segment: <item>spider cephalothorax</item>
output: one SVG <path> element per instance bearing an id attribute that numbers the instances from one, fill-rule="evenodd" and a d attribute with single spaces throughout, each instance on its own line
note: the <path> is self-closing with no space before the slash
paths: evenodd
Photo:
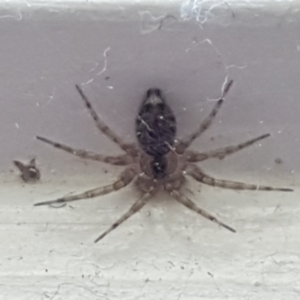
<path id="1" fill-rule="evenodd" d="M 43 137 L 36 137 L 40 140 L 60 149 L 82 158 L 103 162 L 114 165 L 123 165 L 128 167 L 120 174 L 119 179 L 112 184 L 77 194 L 34 204 L 37 206 L 58 203 L 64 203 L 88 198 L 92 198 L 122 189 L 134 181 L 137 189 L 142 193 L 142 197 L 135 202 L 126 213 L 122 216 L 109 228 L 94 241 L 97 242 L 141 209 L 161 187 L 179 202 L 188 208 L 208 219 L 233 232 L 235 230 L 217 219 L 209 213 L 199 207 L 182 193 L 181 189 L 188 175 L 197 181 L 208 185 L 231 189 L 242 190 L 287 191 L 293 191 L 288 188 L 280 188 L 216 179 L 208 175 L 195 163 L 214 158 L 222 159 L 226 156 L 241 150 L 271 135 L 265 134 L 239 144 L 205 152 L 192 151 L 188 149 L 192 142 L 208 129 L 224 101 L 223 99 L 229 90 L 233 82 L 229 81 L 226 85 L 221 97 L 217 102 L 209 115 L 194 132 L 180 140 L 176 140 L 176 120 L 172 110 L 165 100 L 159 89 L 149 89 L 146 93 L 136 119 L 136 134 L 139 144 L 127 143 L 101 120 L 89 101 L 80 88 L 76 85 L 78 91 L 99 130 L 120 147 L 126 153 L 118 156 L 106 156 L 79 149 L 75 149 L 69 146 L 55 142 Z"/>

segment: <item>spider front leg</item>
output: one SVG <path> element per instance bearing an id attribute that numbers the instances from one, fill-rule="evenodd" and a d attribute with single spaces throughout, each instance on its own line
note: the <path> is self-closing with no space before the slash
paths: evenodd
<path id="1" fill-rule="evenodd" d="M 289 192 L 293 191 L 293 189 L 287 188 L 280 188 L 261 185 L 249 184 L 241 182 L 237 182 L 233 181 L 216 179 L 206 174 L 197 166 L 193 164 L 188 164 L 186 168 L 186 173 L 198 181 L 208 185 L 215 186 L 228 189 L 241 190 L 250 190 L 271 191 L 278 191 Z"/>
<path id="2" fill-rule="evenodd" d="M 230 146 L 215 150 L 213 150 L 201 153 L 196 151 L 188 150 L 185 153 L 188 162 L 198 162 L 206 160 L 212 158 L 217 158 L 222 159 L 226 156 L 235 153 L 252 145 L 257 142 L 270 136 L 270 134 L 265 134 L 240 144 L 234 146 Z"/>
<path id="3" fill-rule="evenodd" d="M 54 147 L 69 153 L 75 156 L 82 158 L 96 161 L 103 162 L 114 165 L 127 165 L 131 163 L 133 163 L 133 159 L 130 155 L 126 154 L 117 156 L 107 156 L 87 151 L 80 149 L 75 149 L 71 147 L 64 144 L 58 143 L 44 137 L 38 136 L 36 138 L 41 141 L 53 146 Z"/>
<path id="4" fill-rule="evenodd" d="M 80 200 L 85 199 L 94 198 L 98 196 L 104 195 L 121 189 L 128 185 L 128 184 L 132 182 L 136 175 L 136 170 L 130 167 L 126 169 L 122 173 L 119 180 L 118 180 L 112 184 L 102 187 L 94 189 L 78 194 L 64 197 L 53 200 L 36 203 L 35 202 L 34 206 L 49 205 L 49 204 L 64 203 Z"/>
<path id="5" fill-rule="evenodd" d="M 170 194 L 171 196 L 180 203 L 182 204 L 189 209 L 199 214 L 205 218 L 225 228 L 230 231 L 235 233 L 236 231 L 232 228 L 224 223 L 220 221 L 215 217 L 210 214 L 204 210 L 200 208 L 193 202 L 182 194 L 177 190 L 174 190 L 170 192 Z"/>
<path id="6" fill-rule="evenodd" d="M 226 85 L 224 89 L 221 97 L 217 102 L 215 106 L 207 118 L 202 122 L 197 130 L 185 138 L 180 141 L 178 141 L 178 143 L 175 148 L 176 148 L 176 153 L 181 154 L 190 146 L 192 142 L 196 139 L 205 131 L 209 128 L 213 120 L 217 114 L 221 106 L 224 101 L 224 99 L 233 83 L 233 80 L 230 80 Z"/>
<path id="7" fill-rule="evenodd" d="M 155 191 L 155 189 L 153 187 L 149 192 L 144 194 L 142 198 L 138 200 L 132 205 L 128 211 L 115 222 L 102 234 L 95 240 L 95 244 L 96 243 L 102 239 L 108 234 L 119 226 L 125 221 L 130 218 L 130 217 L 136 213 L 141 210 L 141 208 L 145 206 L 148 202 L 150 198 L 153 194 Z"/>

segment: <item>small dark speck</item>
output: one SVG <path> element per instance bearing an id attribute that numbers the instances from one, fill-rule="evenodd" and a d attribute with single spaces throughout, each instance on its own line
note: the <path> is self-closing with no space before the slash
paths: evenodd
<path id="1" fill-rule="evenodd" d="M 284 161 L 280 158 L 276 158 L 275 161 L 276 164 L 282 164 L 283 162 Z"/>
<path id="2" fill-rule="evenodd" d="M 109 80 L 110 78 L 111 77 L 107 76 L 106 75 L 105 80 Z"/>
<path id="3" fill-rule="evenodd" d="M 213 141 L 216 139 L 213 137 L 211 137 L 210 140 Z"/>
<path id="4" fill-rule="evenodd" d="M 20 176 L 24 182 L 34 182 L 39 181 L 41 176 L 40 171 L 37 167 L 36 164 L 35 158 L 32 158 L 28 164 L 15 160 L 13 161 L 15 165 L 19 170 L 21 172 Z"/>
<path id="5" fill-rule="evenodd" d="M 45 272 L 48 272 L 48 269 L 45 269 Z"/>
<path id="6" fill-rule="evenodd" d="M 212 273 L 208 272 L 207 273 L 208 275 L 212 277 L 214 277 Z"/>

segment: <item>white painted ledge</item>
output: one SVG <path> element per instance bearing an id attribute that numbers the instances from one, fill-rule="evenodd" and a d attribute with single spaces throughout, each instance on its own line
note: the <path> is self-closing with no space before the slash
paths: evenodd
<path id="1" fill-rule="evenodd" d="M 148 299 L 299 299 L 300 288 L 299 231 L 300 227 L 298 182 L 300 166 L 299 152 L 300 102 L 300 68 L 299 1 L 280 2 L 262 1 L 172 1 L 100 2 L 84 3 L 72 1 L 56 2 L 8 2 L 0 4 L 0 57 L 1 73 L 0 130 L 1 152 L 0 158 L 1 186 L 0 233 L 1 237 L 0 258 L 0 299 L 73 299 Z M 236 234 L 231 234 L 198 216 L 165 197 L 154 199 L 145 209 L 97 244 L 92 241 L 129 207 L 137 195 L 130 189 L 96 200 L 77 202 L 60 209 L 46 207 L 34 208 L 32 203 L 110 183 L 121 169 L 80 160 L 55 150 L 35 140 L 37 134 L 78 147 L 111 154 L 120 151 L 97 131 L 74 88 L 75 83 L 81 84 L 102 118 L 114 129 L 130 141 L 134 140 L 134 118 L 145 90 L 154 86 L 163 89 L 178 118 L 179 135 L 189 132 L 208 114 L 227 77 L 235 81 L 221 112 L 213 125 L 192 147 L 205 150 L 236 143 L 269 131 L 273 137 L 223 161 L 210 161 L 203 166 L 207 172 L 217 177 L 296 188 L 295 193 L 234 192 L 206 187 L 191 183 L 192 197 L 199 205 L 238 230 Z M 32 185 L 21 183 L 12 164 L 13 159 L 25 160 L 36 156 L 42 175 L 42 182 Z"/>

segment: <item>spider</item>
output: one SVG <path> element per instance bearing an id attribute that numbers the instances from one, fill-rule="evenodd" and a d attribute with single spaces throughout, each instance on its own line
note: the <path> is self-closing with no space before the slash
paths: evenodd
<path id="1" fill-rule="evenodd" d="M 222 159 L 226 156 L 237 152 L 251 145 L 270 136 L 270 134 L 264 134 L 239 144 L 205 152 L 192 151 L 188 149 L 192 142 L 210 127 L 222 104 L 233 82 L 231 79 L 226 85 L 220 98 L 216 103 L 211 112 L 194 132 L 182 139 L 176 139 L 176 121 L 173 111 L 166 101 L 160 89 L 155 88 L 149 89 L 146 93 L 135 121 L 136 125 L 136 135 L 138 143 L 127 143 L 101 120 L 88 99 L 78 85 L 75 86 L 99 130 L 121 148 L 126 153 L 118 156 L 107 156 L 80 149 L 76 149 L 40 136 L 37 139 L 78 157 L 82 158 L 126 167 L 117 180 L 109 185 L 97 188 L 73 195 L 62 197 L 54 200 L 36 203 L 35 206 L 48 205 L 56 203 L 63 203 L 92 198 L 119 190 L 134 182 L 136 188 L 142 195 L 123 215 L 96 239 L 95 243 L 99 241 L 144 207 L 152 196 L 161 189 L 165 190 L 169 195 L 189 209 L 209 220 L 216 223 L 232 232 L 237 232 L 233 228 L 220 221 L 208 212 L 199 207 L 182 193 L 181 189 L 186 180 L 186 176 L 190 176 L 198 182 L 212 186 L 230 189 L 239 190 L 281 191 L 286 192 L 294 190 L 287 188 L 281 188 L 216 179 L 208 175 L 195 163 L 214 158 Z"/>

